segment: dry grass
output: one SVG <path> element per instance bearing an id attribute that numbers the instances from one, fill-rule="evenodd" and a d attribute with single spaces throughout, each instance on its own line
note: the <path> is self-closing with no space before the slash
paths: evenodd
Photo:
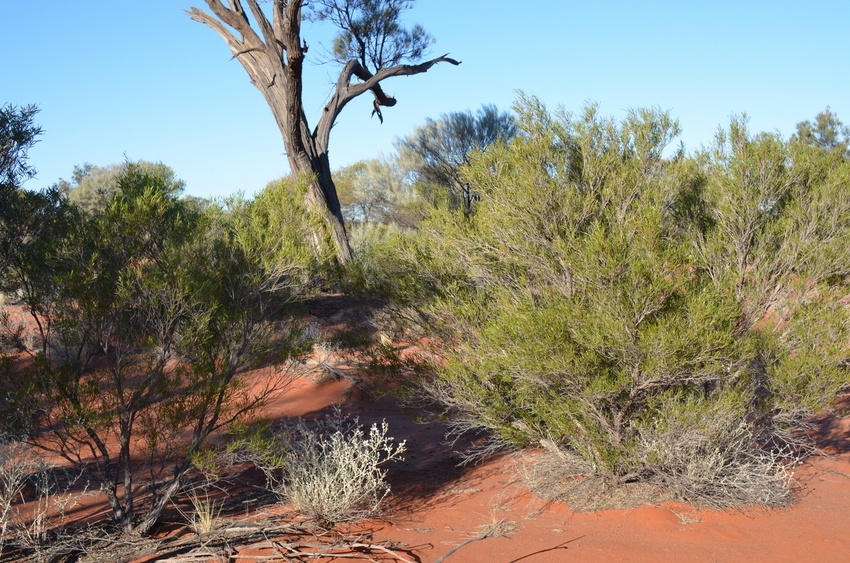
<path id="1" fill-rule="evenodd" d="M 203 487 L 193 487 L 187 495 L 192 505 L 193 509 L 190 513 L 186 513 L 178 507 L 178 510 L 183 516 L 195 532 L 199 534 L 205 534 L 217 529 L 220 524 L 220 517 L 224 503 L 223 501 L 216 501 L 210 498 L 209 490 Z"/>
<path id="2" fill-rule="evenodd" d="M 498 521 L 494 520 L 488 523 L 480 525 L 477 532 L 473 536 L 477 537 L 487 532 L 489 536 L 503 536 L 517 531 L 520 527 L 520 523 L 515 521 L 507 521 L 503 519 Z"/>
<path id="3" fill-rule="evenodd" d="M 0 442 L 0 556 L 8 545 L 34 551 L 36 560 L 47 559 L 57 537 L 64 535 L 68 513 L 78 506 L 81 498 L 93 494 L 86 483 L 81 491 L 71 492 L 83 475 L 52 465 L 34 453 L 31 447 L 21 442 Z M 18 508 L 24 504 L 28 504 L 26 517 Z"/>
<path id="4" fill-rule="evenodd" d="M 526 484 L 537 496 L 548 502 L 565 502 L 574 512 L 587 512 L 599 510 L 622 509 L 674 500 L 674 496 L 653 484 L 637 482 L 633 483 L 613 484 L 601 476 L 587 475 L 583 476 L 577 475 L 564 476 L 563 468 L 558 466 L 558 458 L 544 453 L 542 458 L 526 472 Z"/>
<path id="5" fill-rule="evenodd" d="M 377 514 L 380 504 L 390 491 L 381 465 L 400 458 L 405 449 L 404 443 L 394 444 L 393 439 L 387 436 L 388 424 L 372 425 L 367 436 L 357 419 L 344 418 L 338 409 L 317 426 L 311 427 L 301 419 L 289 429 L 292 442 L 286 458 L 284 483 L 275 492 L 299 511 L 327 523 L 333 523 L 364 518 Z"/>
<path id="6" fill-rule="evenodd" d="M 566 502 L 572 510 L 579 511 L 624 508 L 670 501 L 681 502 L 691 506 L 718 509 L 785 506 L 793 502 L 794 483 L 792 469 L 806 454 L 804 443 L 788 442 L 787 436 L 759 436 L 752 427 L 742 420 L 723 425 L 722 432 L 713 432 L 710 437 L 696 429 L 684 429 L 643 437 L 637 455 L 643 456 L 645 468 L 638 479 L 620 482 L 610 476 L 596 473 L 584 460 L 568 449 L 552 442 L 544 441 L 546 452 L 524 468 L 524 479 L 531 490 L 543 500 Z"/>

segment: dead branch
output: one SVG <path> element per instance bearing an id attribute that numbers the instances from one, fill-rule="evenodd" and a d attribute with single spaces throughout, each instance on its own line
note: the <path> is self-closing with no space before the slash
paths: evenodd
<path id="1" fill-rule="evenodd" d="M 452 549 L 447 553 L 435 561 L 434 563 L 441 563 L 451 555 L 463 547 L 470 543 L 488 538 L 504 521 L 504 519 L 502 519 L 482 535 L 468 540 L 460 544 Z"/>
<path id="2" fill-rule="evenodd" d="M 164 563 L 193 563 L 216 558 L 225 561 L 237 560 L 278 561 L 301 561 L 326 557 L 357 559 L 375 562 L 368 554 L 372 552 L 381 552 L 402 563 L 415 563 L 396 551 L 392 542 L 375 543 L 363 540 L 362 536 L 353 536 L 335 535 L 322 542 L 323 533 L 317 534 L 315 530 L 299 524 L 288 524 L 267 527 L 253 526 L 227 527 L 182 539 L 175 539 L 167 544 L 161 543 L 155 548 L 141 555 L 135 554 L 133 558 L 144 556 L 158 555 L 157 560 Z M 230 547 L 216 548 L 215 541 L 234 540 L 233 536 L 240 534 L 246 539 L 252 536 L 261 536 L 267 538 L 261 541 Z M 315 541 L 269 539 L 269 534 L 298 537 L 311 536 Z M 273 553 L 262 555 L 239 555 L 239 552 L 256 549 L 270 549 Z M 191 545 L 199 546 L 186 553 L 175 553 Z M 170 557 L 162 557 L 169 554 L 175 554 Z"/>

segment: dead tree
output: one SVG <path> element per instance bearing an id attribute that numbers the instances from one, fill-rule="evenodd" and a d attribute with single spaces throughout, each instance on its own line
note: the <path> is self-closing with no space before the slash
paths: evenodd
<path id="1" fill-rule="evenodd" d="M 374 112 L 381 118 L 381 108 L 395 105 L 397 101 L 382 90 L 381 81 L 391 77 L 423 73 L 439 62 L 460 63 L 444 55 L 415 65 L 399 63 L 418 61 L 431 39 L 418 25 L 411 32 L 401 28 L 398 22 L 400 12 L 408 7 L 412 0 L 316 0 L 308 3 L 303 0 L 272 0 L 271 22 L 257 0 L 245 0 L 251 13 L 246 13 L 241 0 L 227 0 L 227 7 L 220 0 L 205 0 L 212 14 L 194 7 L 187 11 L 191 18 L 210 27 L 223 38 L 268 103 L 281 133 L 292 174 L 296 176 L 310 174 L 312 179 L 306 197 L 307 203 L 320 211 L 326 220 L 341 263 L 350 262 L 351 256 L 339 201 L 331 174 L 328 153 L 330 131 L 338 115 L 351 100 L 369 90 L 374 96 Z M 300 34 L 305 9 L 311 17 L 331 21 L 341 29 L 333 48 L 337 61 L 343 64 L 336 86 L 315 128 L 310 130 L 303 106 L 303 66 L 308 47 Z"/>

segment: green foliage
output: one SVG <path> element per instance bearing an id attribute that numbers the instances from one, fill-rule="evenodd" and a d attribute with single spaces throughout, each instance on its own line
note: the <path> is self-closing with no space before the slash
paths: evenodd
<path id="1" fill-rule="evenodd" d="M 666 485 L 687 499 L 702 498 L 712 505 L 788 501 L 788 480 L 781 463 L 787 456 L 743 451 L 784 436 L 784 422 L 822 407 L 850 382 L 842 357 L 848 340 L 848 315 L 835 282 L 847 276 L 848 211 L 838 194 L 847 187 L 846 165 L 834 154 L 765 134 L 752 137 L 741 120 L 734 120 L 710 150 L 688 159 L 680 150 L 665 158 L 664 148 L 678 135 L 678 124 L 659 109 L 631 110 L 621 122 L 601 117 L 594 105 L 578 115 L 551 114 L 536 99 L 521 97 L 515 108 L 520 133 L 508 144 L 498 144 L 474 156 L 462 175 L 481 200 L 465 215 L 438 208 L 414 236 L 394 237 L 377 246 L 371 268 L 398 306 L 416 307 L 448 342 L 436 378 L 420 382 L 459 425 L 491 429 L 497 441 L 519 446 L 552 442 L 580 459 L 586 471 L 616 483 L 643 479 Z M 721 470 L 726 488 L 708 486 Z M 747 489 L 747 471 L 760 483 Z M 787 320 L 777 326 L 773 313 Z"/>
<path id="2" fill-rule="evenodd" d="M 70 203 L 77 206 L 85 213 L 92 214 L 103 209 L 112 196 L 119 191 L 118 181 L 131 164 L 149 174 L 162 177 L 162 182 L 169 194 L 177 196 L 183 191 L 185 184 L 182 180 L 177 179 L 173 170 L 164 164 L 142 161 L 132 163 L 128 161 L 120 164 L 114 164 L 102 167 L 89 164 L 74 167 L 71 182 L 61 179 L 55 187 L 64 193 Z"/>
<path id="3" fill-rule="evenodd" d="M 797 124 L 797 130 L 793 138 L 807 145 L 843 153 L 847 156 L 848 146 L 850 142 L 850 127 L 844 125 L 828 106 L 825 111 L 818 114 L 813 123 L 807 120 Z"/>
<path id="4" fill-rule="evenodd" d="M 9 194 L 5 207 L 0 208 L 0 293 L 18 294 L 22 288 L 21 271 L 32 267 L 47 268 L 51 265 L 55 252 L 55 242 L 63 237 L 69 223 L 75 220 L 76 212 L 63 201 L 62 193 L 52 188 L 38 193 L 20 189 Z M 38 256 L 37 264 L 28 264 L 34 256 Z"/>
<path id="5" fill-rule="evenodd" d="M 476 161 L 467 176 L 482 195 L 482 202 L 472 220 L 442 216 L 437 220 L 449 227 L 441 234 L 453 243 L 442 246 L 446 262 L 459 264 L 470 278 L 463 298 L 451 307 L 460 334 L 469 333 L 459 354 L 452 354 L 441 377 L 441 392 L 470 407 L 486 395 L 475 416 L 510 442 L 524 444 L 547 437 L 581 447 L 595 468 L 619 477 L 631 474 L 636 427 L 650 408 L 667 397 L 738 377 L 730 364 L 747 359 L 736 345 L 735 324 L 739 310 L 728 286 L 705 279 L 686 262 L 686 247 L 665 235 L 663 216 L 669 193 L 661 180 L 669 164 L 659 158 L 663 142 L 677 134 L 677 124 L 656 111 L 633 112 L 622 125 L 601 118 L 592 106 L 577 120 L 565 115 L 544 125 L 532 122 L 537 106 L 518 107 L 524 135 L 509 147 L 496 148 Z"/>
<path id="6" fill-rule="evenodd" d="M 22 186 L 25 181 L 35 175 L 35 169 L 27 163 L 27 152 L 37 141 L 37 137 L 42 133 L 42 129 L 34 124 L 34 116 L 39 111 L 37 107 L 33 105 L 18 108 L 10 104 L 5 104 L 0 109 L 0 198 L 12 191 Z M 6 203 L 1 198 L 0 204 Z"/>
<path id="7" fill-rule="evenodd" d="M 23 184 L 35 174 L 35 170 L 27 161 L 27 152 L 37 142 L 37 138 L 42 132 L 41 128 L 34 124 L 34 117 L 38 110 L 36 106 L 17 108 L 9 103 L 0 108 L 0 293 L 14 291 L 14 284 L 9 281 L 6 275 L 8 270 L 26 246 L 36 241 L 52 224 L 60 206 L 58 194 L 53 190 L 37 193 L 22 190 Z"/>
<path id="8" fill-rule="evenodd" d="M 714 277 L 731 275 L 736 281 L 736 289 L 745 306 L 745 323 L 754 323 L 764 315 L 777 292 L 801 276 L 815 285 L 831 276 L 846 277 L 850 260 L 850 203 L 844 195 L 850 176 L 850 168 L 839 152 L 828 151 L 795 142 L 787 143 L 774 134 L 750 135 L 744 119 L 734 119 L 728 129 L 719 132 L 714 146 L 707 152 L 697 155 L 697 169 L 689 180 L 700 187 L 695 198 L 703 216 L 703 227 L 693 234 L 697 262 Z"/>
<path id="9" fill-rule="evenodd" d="M 352 245 L 356 246 L 361 235 L 369 227 L 377 224 L 390 225 L 398 228 L 407 229 L 414 227 L 418 222 L 418 216 L 423 203 L 418 194 L 405 179 L 405 172 L 395 159 L 382 158 L 361 161 L 335 172 L 335 180 L 343 212 L 352 228 Z"/>
<path id="10" fill-rule="evenodd" d="M 319 0 L 315 2 L 314 15 L 316 19 L 330 21 L 341 30 L 333 40 L 332 55 L 336 61 L 344 64 L 352 59 L 356 60 L 365 68 L 375 71 L 397 65 L 404 62 L 418 62 L 434 40 L 421 26 L 417 25 L 408 30 L 403 27 L 401 21 L 402 12 L 412 7 L 413 0 Z"/>
<path id="11" fill-rule="evenodd" d="M 244 369 L 268 362 L 282 362 L 303 352 L 298 325 L 272 338 L 270 322 L 305 294 L 313 276 L 302 242 L 284 239 L 300 232 L 278 222 L 266 195 L 225 213 L 215 208 L 204 214 L 178 198 L 167 175 L 128 162 L 102 209 L 87 216 L 71 214 L 61 237 L 30 246 L 17 273 L 25 305 L 38 321 L 38 337 L 31 367 L 24 366 L 9 384 L 12 394 L 2 413 L 3 429 L 29 439 L 36 446 L 58 454 L 87 473 L 107 495 L 116 520 L 127 531 L 146 532 L 153 525 L 191 468 L 190 461 L 212 435 L 247 416 L 284 385 L 283 375 L 269 378 L 265 388 L 250 389 L 242 379 Z M 134 473 L 140 463 L 147 464 L 158 483 L 155 499 L 141 522 L 135 519 L 137 484 Z M 7 325 L 6 336 L 26 350 L 22 332 Z"/>
<path id="12" fill-rule="evenodd" d="M 327 230 L 322 228 L 323 219 L 304 203 L 309 182 L 285 177 L 269 183 L 263 191 L 250 201 L 241 196 L 235 196 L 224 201 L 224 205 L 210 212 L 217 216 L 217 227 L 225 226 L 233 243 L 250 254 L 251 259 L 272 271 L 281 268 L 291 268 L 295 266 L 301 269 L 304 283 L 317 282 L 316 277 L 327 272 L 333 263 L 334 249 L 333 242 L 320 236 Z"/>
<path id="13" fill-rule="evenodd" d="M 464 178 L 461 169 L 467 164 L 474 153 L 500 141 L 508 141 L 518 132 L 510 113 L 500 112 L 494 105 L 485 105 L 474 114 L 471 110 L 444 114 L 437 120 L 428 119 L 425 124 L 403 139 L 398 139 L 396 144 L 400 165 L 413 173 L 417 185 L 427 200 L 436 203 L 447 203 L 456 208 L 461 208 L 470 214 L 472 202 L 480 195 L 473 192 Z"/>
<path id="14" fill-rule="evenodd" d="M 817 286 L 806 284 L 792 289 L 782 308 L 783 319 L 769 319 L 773 338 L 764 356 L 766 363 L 766 377 L 778 409 L 782 412 L 804 416 L 821 410 L 835 398 L 848 389 L 850 378 L 847 360 L 847 348 L 850 341 L 850 317 L 847 310 L 847 285 L 831 286 L 822 283 Z"/>

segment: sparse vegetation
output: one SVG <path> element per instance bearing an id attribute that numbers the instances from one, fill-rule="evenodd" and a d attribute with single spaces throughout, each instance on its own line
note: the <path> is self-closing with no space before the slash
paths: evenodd
<path id="1" fill-rule="evenodd" d="M 400 459 L 405 449 L 404 442 L 397 444 L 387 434 L 389 428 L 386 422 L 372 425 L 366 435 L 358 419 L 344 416 L 338 408 L 323 419 L 310 424 L 302 418 L 274 432 L 262 426 L 236 439 L 226 451 L 231 463 L 247 460 L 252 462 L 266 474 L 268 484 L 279 497 L 300 512 L 330 526 L 335 523 L 366 518 L 376 514 L 391 489 L 385 480 L 386 470 L 380 469 L 383 464 Z"/>
<path id="2" fill-rule="evenodd" d="M 25 445 L 18 442 L 1 442 L 0 447 L 0 556 L 6 544 L 12 536 L 13 520 L 18 497 L 23 490 L 32 468 L 32 464 L 25 454 L 27 449 Z"/>
<path id="3" fill-rule="evenodd" d="M 521 96 L 513 123 L 488 105 L 478 114 L 450 114 L 400 143 L 406 156 L 359 163 L 338 175 L 342 208 L 355 218 L 355 262 L 350 267 L 333 204 L 319 213 L 304 201 L 328 179 L 277 180 L 252 200 L 239 196 L 214 204 L 177 198 L 182 186 L 168 166 L 129 162 L 120 167 L 75 169 L 76 196 L 55 188 L 36 195 L 19 188 L 33 172 L 24 159 L 40 130 L 31 123 L 36 108 L 2 107 L 0 178 L 0 297 L 13 294 L 22 313 L 0 312 L 0 436 L 0 550 L 11 543 L 44 553 L 76 500 L 69 486 L 81 479 L 104 493 L 122 532 L 145 536 L 179 496 L 194 504 L 184 515 L 199 538 L 223 538 L 219 517 L 226 505 L 207 494 L 222 465 L 252 464 L 265 475 L 267 490 L 322 527 L 376 515 L 390 492 L 384 464 L 401 459 L 406 443 L 394 443 L 386 423 L 364 427 L 338 410 L 323 420 L 255 424 L 266 402 L 285 388 L 309 351 L 357 359 L 394 392 L 423 399 L 458 431 L 484 431 L 490 438 L 465 454 L 467 460 L 503 449 L 542 446 L 547 452 L 528 478 L 538 495 L 583 509 L 619 506 L 621 491 L 648 502 L 672 498 L 698 508 L 776 507 L 794 502 L 793 468 L 812 451 L 804 435 L 805 420 L 850 387 L 848 287 L 850 276 L 850 174 L 846 128 L 828 109 L 786 141 L 777 134 L 752 134 L 744 118 L 734 118 L 709 147 L 693 154 L 668 148 L 678 133 L 677 121 L 658 109 L 630 110 L 623 120 L 606 119 L 593 104 L 577 115 L 550 112 L 537 99 Z M 367 327 L 339 312 L 332 336 L 300 322 L 315 288 L 341 282 L 387 304 Z M 425 149 L 442 142 L 456 150 L 443 177 Z M 398 338 L 429 340 L 421 357 L 396 347 Z M 269 368 L 265 385 L 251 386 L 243 375 L 260 365 Z M 384 544 L 361 543 L 346 535 L 346 545 L 400 556 Z M 33 458 L 33 451 L 49 452 L 67 474 Z M 335 377 L 353 377 L 322 360 L 313 362 Z M 26 501 L 35 509 L 22 521 L 15 504 Z M 458 146 L 440 134 L 470 133 Z M 230 436 L 227 447 L 212 447 L 216 436 Z M 476 540 L 509 529 L 504 521 Z M 268 527 L 246 527 L 247 534 L 264 534 Z M 306 534 L 300 522 L 285 533 Z M 383 379 L 396 368 L 404 378 Z"/>
<path id="4" fill-rule="evenodd" d="M 209 533 L 218 528 L 223 502 L 212 499 L 208 488 L 202 486 L 198 487 L 192 486 L 188 492 L 188 497 L 192 505 L 192 510 L 187 513 L 183 512 L 183 516 L 192 527 L 196 533 L 201 534 Z"/>
<path id="5" fill-rule="evenodd" d="M 84 498 L 93 494 L 82 473 L 66 467 L 59 467 L 41 458 L 33 448 L 22 442 L 7 441 L 0 444 L 0 533 L 0 557 L 6 546 L 33 550 L 42 556 L 56 539 L 65 533 L 66 527 L 74 524 L 68 517 Z M 29 506 L 26 514 L 19 508 L 28 501 Z"/>
<path id="6" fill-rule="evenodd" d="M 373 424 L 366 435 L 357 419 L 346 419 L 335 413 L 317 427 L 310 427 L 301 419 L 292 428 L 292 444 L 287 456 L 284 485 L 277 492 L 299 511 L 329 523 L 365 518 L 375 514 L 390 490 L 385 480 L 385 470 L 379 468 L 382 464 L 399 459 L 405 448 L 404 443 L 394 444 L 392 438 L 387 436 L 388 424 Z"/>

